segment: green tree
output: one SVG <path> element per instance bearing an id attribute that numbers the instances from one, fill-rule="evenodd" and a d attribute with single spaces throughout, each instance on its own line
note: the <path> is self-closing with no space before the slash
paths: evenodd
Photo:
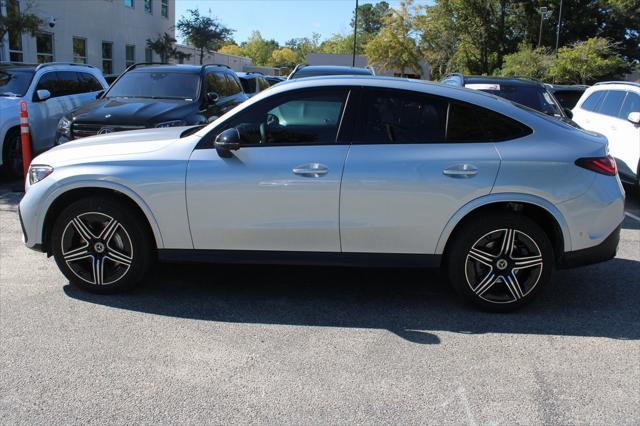
<path id="1" fill-rule="evenodd" d="M 146 46 L 160 56 L 160 61 L 164 63 L 168 62 L 169 58 L 173 57 L 176 51 L 174 44 L 177 40 L 165 32 L 164 34 L 160 35 L 160 33 L 156 39 L 146 39 Z"/>
<path id="2" fill-rule="evenodd" d="M 454 64 L 454 59 L 459 43 L 459 35 L 452 10 L 448 1 L 441 1 L 435 6 L 422 7 L 420 12 L 416 17 L 414 25 L 420 34 L 420 49 L 430 67 L 432 79 L 439 79 L 449 73 L 456 71 Z"/>
<path id="3" fill-rule="evenodd" d="M 313 33 L 311 38 L 307 37 L 291 39 L 284 44 L 291 49 L 296 53 L 297 57 L 296 62 L 299 63 L 306 63 L 307 57 L 309 53 L 317 52 L 319 50 L 320 42 L 320 34 L 316 33 Z"/>
<path id="4" fill-rule="evenodd" d="M 219 53 L 237 56 L 246 56 L 244 51 L 241 47 L 234 43 L 230 44 L 225 45 L 218 50 Z"/>
<path id="5" fill-rule="evenodd" d="M 358 16 L 356 34 L 357 34 L 356 45 L 356 54 L 363 54 L 367 43 L 381 30 L 384 24 L 384 19 L 391 11 L 389 4 L 384 0 L 374 4 L 370 3 L 359 5 L 357 12 Z M 349 36 L 341 36 L 335 35 L 331 38 L 342 37 L 333 41 L 334 50 L 338 50 L 343 53 L 352 53 L 353 49 L 353 33 L 351 32 Z M 355 12 L 350 24 L 353 30 L 355 23 Z M 350 46 L 348 50 L 344 48 L 348 40 L 350 42 Z"/>
<path id="6" fill-rule="evenodd" d="M 187 40 L 192 45 L 199 50 L 200 65 L 202 64 L 205 52 L 212 52 L 217 50 L 222 46 L 224 42 L 229 40 L 231 35 L 234 31 L 218 22 L 215 18 L 205 16 L 201 16 L 199 10 L 191 10 L 190 8 L 188 17 L 181 17 L 176 26 L 179 31 Z"/>
<path id="7" fill-rule="evenodd" d="M 329 38 L 323 41 L 320 45 L 317 50 L 319 53 L 336 54 L 352 54 L 353 50 L 353 34 L 347 35 L 334 34 Z M 362 53 L 360 49 L 357 49 L 357 55 Z"/>
<path id="8" fill-rule="evenodd" d="M 293 50 L 287 47 L 282 48 L 274 50 L 271 55 L 269 65 L 276 67 L 283 68 L 292 69 L 296 64 L 297 55 Z"/>
<path id="9" fill-rule="evenodd" d="M 544 80 L 548 79 L 549 71 L 554 62 L 555 58 L 553 54 L 548 49 L 542 48 L 533 49 L 524 42 L 518 51 L 505 56 L 500 74 L 506 76 L 518 76 L 534 78 Z"/>
<path id="10" fill-rule="evenodd" d="M 606 39 L 594 37 L 582 42 L 578 42 L 568 47 L 564 47 L 559 50 L 557 59 L 551 67 L 549 71 L 550 76 L 557 82 L 562 83 L 578 83 L 585 84 L 592 83 L 604 77 L 621 74 L 629 70 L 630 66 L 615 50 L 615 45 Z"/>
<path id="11" fill-rule="evenodd" d="M 242 49 L 245 55 L 250 58 L 255 65 L 266 65 L 269 63 L 273 51 L 279 48 L 278 43 L 274 40 L 267 40 L 262 37 L 260 31 L 253 31 L 249 39 L 241 44 Z"/>
<path id="12" fill-rule="evenodd" d="M 2 50 L 3 40 L 8 33 L 13 37 L 18 37 L 24 33 L 28 33 L 34 37 L 40 26 L 43 22 L 39 17 L 31 13 L 32 3 L 27 1 L 25 9 L 20 11 L 18 0 L 0 0 L 0 53 Z M 6 16 L 2 12 L 2 6 L 6 6 Z"/>
<path id="13" fill-rule="evenodd" d="M 415 17 L 412 0 L 407 0 L 400 3 L 400 7 L 385 17 L 383 26 L 377 35 L 370 40 L 366 48 L 366 53 L 370 63 L 384 69 L 391 70 L 398 69 L 403 74 L 410 72 L 421 74 L 420 62 L 423 56 L 416 40 Z"/>

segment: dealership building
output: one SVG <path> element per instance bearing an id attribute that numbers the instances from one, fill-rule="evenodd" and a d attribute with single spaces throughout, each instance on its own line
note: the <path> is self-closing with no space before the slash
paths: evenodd
<path id="1" fill-rule="evenodd" d="M 128 65 L 138 62 L 159 61 L 159 57 L 146 46 L 146 40 L 167 32 L 174 37 L 175 13 L 175 0 L 3 0 L 3 16 L 18 8 L 24 12 L 27 11 L 41 18 L 43 23 L 35 38 L 28 34 L 5 36 L 0 51 L 0 61 L 7 61 L 31 63 L 54 62 L 67 62 L 86 63 L 101 69 L 104 74 L 121 73 Z"/>

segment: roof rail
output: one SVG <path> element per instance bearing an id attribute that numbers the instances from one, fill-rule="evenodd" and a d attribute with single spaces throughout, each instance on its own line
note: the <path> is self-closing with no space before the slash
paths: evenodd
<path id="1" fill-rule="evenodd" d="M 124 73 L 134 69 L 140 66 L 157 65 L 175 65 L 164 62 L 138 62 L 140 63 L 135 63 L 126 68 L 123 72 Z"/>
<path id="2" fill-rule="evenodd" d="M 606 84 L 622 84 L 631 85 L 636 87 L 640 87 L 640 82 L 624 81 L 604 81 L 602 82 L 598 82 L 594 84 L 594 86 Z"/>
<path id="3" fill-rule="evenodd" d="M 36 67 L 36 71 L 51 66 L 57 66 L 61 65 L 68 66 L 76 66 L 87 67 L 97 69 L 96 67 L 88 64 L 79 63 L 67 62 L 49 62 L 40 64 Z"/>
<path id="4" fill-rule="evenodd" d="M 227 68 L 231 70 L 232 68 L 228 65 L 224 64 L 213 63 L 209 64 L 204 64 L 202 65 L 203 69 L 205 67 L 212 66 L 223 67 Z"/>

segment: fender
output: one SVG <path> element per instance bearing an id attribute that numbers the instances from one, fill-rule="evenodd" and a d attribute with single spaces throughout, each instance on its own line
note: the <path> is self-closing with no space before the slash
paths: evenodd
<path id="1" fill-rule="evenodd" d="M 43 208 L 39 210 L 37 224 L 36 235 L 42 236 L 44 221 L 46 214 L 53 203 L 57 198 L 63 194 L 75 189 L 98 188 L 108 189 L 117 191 L 130 198 L 141 209 L 150 225 L 158 249 L 164 248 L 161 232 L 157 222 L 150 208 L 138 194 L 130 188 L 122 184 L 110 181 L 98 180 L 82 180 L 71 182 L 62 181 L 58 181 L 46 198 L 43 204 Z"/>
<path id="2" fill-rule="evenodd" d="M 462 207 L 451 217 L 441 233 L 436 248 L 436 254 L 442 254 L 452 232 L 461 220 L 478 208 L 495 203 L 506 202 L 520 202 L 535 205 L 544 209 L 552 215 L 559 225 L 563 236 L 565 252 L 571 251 L 571 239 L 568 225 L 563 215 L 557 207 L 546 199 L 533 195 L 517 193 L 493 193 L 477 198 L 469 202 Z"/>

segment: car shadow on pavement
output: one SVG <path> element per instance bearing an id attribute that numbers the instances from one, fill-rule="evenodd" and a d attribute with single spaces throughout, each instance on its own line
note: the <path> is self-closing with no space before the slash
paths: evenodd
<path id="1" fill-rule="evenodd" d="M 557 272 L 550 287 L 531 304 L 516 312 L 508 314 L 493 314 L 479 311 L 461 302 L 436 271 L 417 269 L 368 269 L 350 268 L 226 265 L 158 265 L 155 272 L 142 287 L 128 294 L 112 295 L 93 295 L 68 284 L 63 290 L 69 297 L 85 302 L 158 315 L 218 322 L 386 329 L 411 342 L 422 344 L 440 344 L 439 332 L 474 334 L 496 333 L 606 337 L 616 339 L 640 339 L 640 322 L 638 313 L 640 262 L 615 258 L 610 262 L 574 270 Z"/>

